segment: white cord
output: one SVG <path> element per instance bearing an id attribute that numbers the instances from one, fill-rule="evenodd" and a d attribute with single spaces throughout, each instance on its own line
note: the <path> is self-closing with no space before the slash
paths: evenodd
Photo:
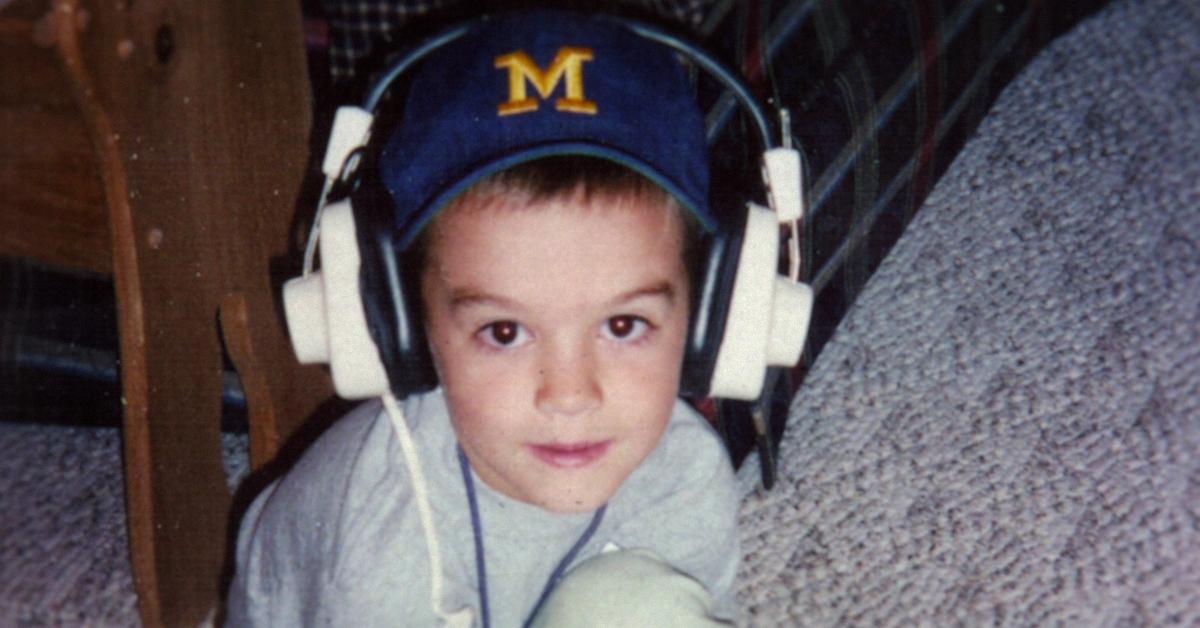
<path id="1" fill-rule="evenodd" d="M 795 220 L 790 222 L 789 229 L 788 245 L 789 277 L 793 282 L 799 282 L 801 265 L 800 254 L 800 220 Z"/>
<path id="2" fill-rule="evenodd" d="M 470 626 L 473 620 L 470 607 L 451 612 L 444 611 L 441 605 L 443 582 L 442 558 L 432 512 L 429 502 L 428 490 L 416 448 L 402 411 L 394 396 L 390 391 L 380 396 L 398 437 L 412 484 L 420 521 L 423 531 L 427 548 L 431 573 L 430 595 L 432 609 L 445 626 Z"/>
<path id="3" fill-rule="evenodd" d="M 797 284 L 800 280 L 800 227 L 803 211 L 802 207 L 800 217 L 789 222 L 788 254 L 789 260 L 789 278 Z M 780 120 L 781 144 L 782 148 L 793 149 L 793 140 L 791 132 L 790 113 L 788 109 L 780 107 L 778 111 Z"/>
<path id="4" fill-rule="evenodd" d="M 327 198 L 334 184 L 334 178 L 330 177 L 326 177 L 321 194 L 317 210 L 315 213 L 306 244 L 304 255 L 303 276 L 306 277 L 312 274 L 319 235 L 319 227 L 323 211 L 327 203 Z"/>

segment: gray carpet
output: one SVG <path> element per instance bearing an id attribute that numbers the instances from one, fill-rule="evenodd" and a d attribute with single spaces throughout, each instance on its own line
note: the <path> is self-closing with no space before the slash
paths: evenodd
<path id="1" fill-rule="evenodd" d="M 782 484 L 768 494 L 751 493 L 742 510 L 745 559 L 740 590 L 752 625 L 1032 625 L 1125 626 L 1200 625 L 1200 2 L 1149 0 L 1117 2 L 1045 50 L 1004 93 L 826 347 L 793 405 L 782 449 Z M 746 467 L 740 477 L 750 492 L 758 471 Z"/>
<path id="2" fill-rule="evenodd" d="M 116 428 L 74 427 L 0 423 L 0 493 L 5 507 L 0 511 L 0 626 L 139 626 L 125 530 L 120 434 Z M 225 434 L 222 441 L 228 481 L 231 489 L 248 473 L 247 439 Z"/>
<path id="3" fill-rule="evenodd" d="M 752 464 L 740 474 L 747 496 L 742 515 L 746 558 L 740 592 L 752 625 L 1200 625 L 1200 7 L 1191 1 L 1121 1 L 1050 47 L 1011 85 L 870 284 L 818 361 L 794 404 L 782 454 L 780 486 L 766 495 L 753 491 L 757 473 Z M 126 553 L 118 433 L 112 429 L 0 425 L 0 626 L 131 625 L 138 623 Z M 245 473 L 245 441 L 226 441 L 231 484 Z"/>
<path id="4" fill-rule="evenodd" d="M 0 516 L 0 626 L 133 625 L 137 620 L 125 529 L 119 434 L 116 429 L 54 427 L 0 423 L 0 490 L 5 504 Z"/>

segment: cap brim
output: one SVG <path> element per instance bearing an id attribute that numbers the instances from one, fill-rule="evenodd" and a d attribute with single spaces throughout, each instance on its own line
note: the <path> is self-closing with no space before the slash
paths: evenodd
<path id="1" fill-rule="evenodd" d="M 617 149 L 584 142 L 556 142 L 526 148 L 507 156 L 484 163 L 456 180 L 454 184 L 435 195 L 416 219 L 406 226 L 397 243 L 401 249 L 407 248 L 435 215 L 471 186 L 489 176 L 521 164 L 552 156 L 587 156 L 605 159 L 631 169 L 653 182 L 677 200 L 695 216 L 705 231 L 716 231 L 717 225 L 705 210 L 704 199 L 693 199 L 688 197 L 679 186 L 642 161 Z"/>

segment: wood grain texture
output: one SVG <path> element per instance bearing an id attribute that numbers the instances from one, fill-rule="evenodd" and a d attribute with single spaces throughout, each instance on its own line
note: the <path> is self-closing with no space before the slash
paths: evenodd
<path id="1" fill-rule="evenodd" d="M 62 66 L 87 124 L 106 193 L 121 343 L 126 479 L 132 559 L 142 618 L 146 625 L 196 625 L 210 615 L 219 600 L 221 570 L 228 540 L 230 500 L 220 459 L 219 437 L 221 352 L 218 310 L 226 300 L 239 306 L 230 320 L 258 360 L 242 360 L 243 378 L 256 383 L 249 410 L 260 461 L 330 392 L 321 371 L 296 368 L 276 311 L 269 263 L 288 252 L 288 229 L 303 176 L 311 114 L 298 5 L 275 3 L 269 7 L 232 1 L 205 3 L 140 0 L 136 3 L 55 0 L 51 18 Z"/>
<path id="2" fill-rule="evenodd" d="M 0 15 L 0 138 L 0 250 L 2 254 L 33 259 L 49 264 L 107 274 L 112 271 L 106 208 L 87 127 L 72 97 L 70 86 L 62 75 L 53 49 L 38 43 L 38 25 L 46 3 L 24 0 L 8 5 Z"/>

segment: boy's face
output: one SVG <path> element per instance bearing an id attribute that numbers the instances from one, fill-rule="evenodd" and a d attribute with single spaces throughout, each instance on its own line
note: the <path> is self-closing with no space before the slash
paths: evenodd
<path id="1" fill-rule="evenodd" d="M 682 259 L 683 222 L 671 210 L 650 201 L 599 197 L 584 201 L 568 196 L 519 207 L 496 198 L 485 204 L 467 202 L 442 212 L 432 225 L 422 287 L 430 341 L 458 440 L 476 473 L 490 487 L 507 496 L 557 512 L 589 512 L 606 502 L 659 442 L 675 402 L 688 323 L 688 282 Z"/>

